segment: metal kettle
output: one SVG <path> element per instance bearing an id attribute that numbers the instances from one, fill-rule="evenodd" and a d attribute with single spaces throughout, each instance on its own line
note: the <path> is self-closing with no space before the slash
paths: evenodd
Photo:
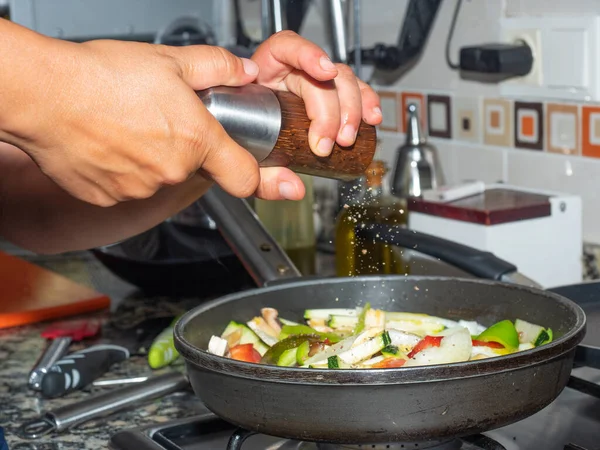
<path id="1" fill-rule="evenodd" d="M 442 186 L 445 182 L 439 159 L 437 149 L 427 142 L 422 131 L 416 105 L 411 104 L 407 107 L 408 115 L 406 142 L 398 150 L 392 178 L 391 191 L 393 195 L 400 198 L 421 197 L 424 190 L 433 189 Z"/>

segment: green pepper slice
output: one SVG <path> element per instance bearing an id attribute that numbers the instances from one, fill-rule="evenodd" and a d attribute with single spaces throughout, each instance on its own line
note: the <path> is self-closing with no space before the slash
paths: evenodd
<path id="1" fill-rule="evenodd" d="M 353 332 L 355 335 L 363 331 L 365 327 L 365 320 L 367 312 L 371 307 L 370 303 L 366 303 L 362 310 L 360 315 L 359 316 L 357 324 Z"/>
<path id="2" fill-rule="evenodd" d="M 308 341 L 311 343 L 323 341 L 319 335 L 305 334 L 300 334 L 291 336 L 278 342 L 271 347 L 267 351 L 262 357 L 260 362 L 264 364 L 269 364 L 276 365 L 284 351 L 300 346 L 303 342 Z"/>
<path id="3" fill-rule="evenodd" d="M 475 340 L 486 342 L 496 342 L 502 344 L 506 349 L 515 350 L 519 348 L 519 340 L 518 333 L 513 323 L 509 320 L 504 320 L 491 326 L 482 332 Z"/>
<path id="4" fill-rule="evenodd" d="M 322 340 L 328 339 L 332 343 L 336 343 L 342 340 L 341 336 L 335 333 L 329 333 L 319 332 L 308 326 L 304 325 L 284 325 L 280 334 L 278 338 L 283 339 L 295 335 L 313 335 L 320 336 Z"/>

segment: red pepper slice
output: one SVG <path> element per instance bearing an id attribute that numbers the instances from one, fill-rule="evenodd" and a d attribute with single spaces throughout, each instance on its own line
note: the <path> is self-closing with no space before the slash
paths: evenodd
<path id="1" fill-rule="evenodd" d="M 386 358 L 380 362 L 375 364 L 370 367 L 375 368 L 397 368 L 402 366 L 406 363 L 407 359 L 397 358 Z"/>
<path id="2" fill-rule="evenodd" d="M 489 342 L 482 341 L 476 340 L 472 340 L 472 345 L 475 346 L 483 346 L 491 348 L 502 349 L 506 347 L 500 343 L 491 341 Z"/>
<path id="3" fill-rule="evenodd" d="M 428 348 L 435 347 L 439 347 L 443 336 L 425 336 L 422 340 L 418 342 L 409 354 L 407 355 L 409 359 L 414 357 L 418 353 Z"/>
<path id="4" fill-rule="evenodd" d="M 261 356 L 259 352 L 254 349 L 253 344 L 249 343 L 250 344 L 242 344 L 234 346 L 230 350 L 230 357 L 233 359 L 246 362 L 257 363 L 261 361 Z"/>

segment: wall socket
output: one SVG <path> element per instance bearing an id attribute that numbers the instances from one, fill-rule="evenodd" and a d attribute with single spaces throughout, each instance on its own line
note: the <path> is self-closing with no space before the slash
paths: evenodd
<path id="1" fill-rule="evenodd" d="M 531 71 L 526 76 L 514 78 L 507 82 L 532 86 L 542 86 L 543 84 L 542 44 L 541 33 L 539 29 L 507 29 L 504 33 L 504 41 L 508 44 L 519 44 L 524 42 L 526 44 L 531 48 L 533 55 L 533 65 Z"/>

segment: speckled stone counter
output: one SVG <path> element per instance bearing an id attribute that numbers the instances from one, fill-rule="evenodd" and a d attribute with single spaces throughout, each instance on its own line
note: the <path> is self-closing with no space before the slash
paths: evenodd
<path id="1" fill-rule="evenodd" d="M 29 372 L 46 345 L 45 340 L 40 337 L 40 332 L 47 324 L 0 330 L 0 427 L 4 428 L 10 450 L 86 450 L 106 448 L 111 435 L 123 429 L 187 417 L 206 411 L 200 402 L 190 393 L 177 393 L 130 410 L 114 414 L 106 418 L 83 424 L 75 429 L 57 434 L 52 434 L 37 440 L 22 440 L 17 435 L 17 430 L 24 422 L 37 417 L 44 412 L 67 404 L 84 400 L 93 395 L 116 387 L 92 387 L 84 391 L 71 393 L 62 398 L 47 400 L 27 387 L 27 379 Z M 88 285 L 111 296 L 113 301 L 112 318 L 118 319 L 121 324 L 136 323 L 146 318 L 169 315 L 174 316 L 192 308 L 207 299 L 144 298 L 131 286 L 124 283 L 109 273 L 87 253 L 75 254 L 59 257 L 42 257 L 23 253 L 18 256 L 67 276 L 77 282 Z M 148 367 L 146 357 L 134 357 L 115 367 L 103 379 L 156 375 L 165 371 L 153 371 Z M 183 370 L 183 363 L 179 361 L 167 370 Z M 71 350 L 81 349 L 81 344 L 72 344 Z M 102 337 L 110 339 L 110 334 L 105 333 Z M 108 312 L 100 315 L 108 317 Z"/>

